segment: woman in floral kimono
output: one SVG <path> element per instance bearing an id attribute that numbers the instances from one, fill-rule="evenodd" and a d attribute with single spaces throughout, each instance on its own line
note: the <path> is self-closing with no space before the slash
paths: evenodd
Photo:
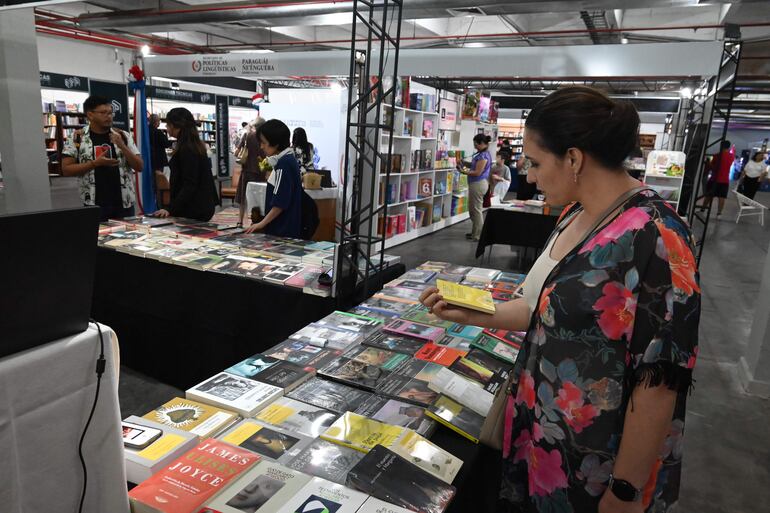
<path id="1" fill-rule="evenodd" d="M 569 87 L 553 93 L 541 101 L 527 117 L 524 144 L 529 170 L 527 179 L 545 193 L 550 204 L 567 205 L 558 226 L 523 285 L 523 297 L 497 306 L 496 314 L 489 315 L 447 305 L 434 287 L 425 291 L 420 300 L 442 319 L 472 325 L 512 330 L 528 330 L 517 360 L 505 416 L 501 511 L 570 513 L 632 513 L 673 511 L 680 487 L 685 405 L 697 353 L 700 289 L 689 229 L 667 202 L 626 174 L 621 163 L 637 144 L 639 117 L 631 103 L 615 102 L 599 91 L 584 87 Z"/>

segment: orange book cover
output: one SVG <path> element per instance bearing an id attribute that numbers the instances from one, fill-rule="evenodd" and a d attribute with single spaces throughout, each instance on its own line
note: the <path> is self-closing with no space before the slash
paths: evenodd
<path id="1" fill-rule="evenodd" d="M 204 441 L 159 472 L 130 491 L 129 495 L 133 512 L 188 513 L 192 513 L 239 476 L 259 461 L 259 456 L 247 450 L 211 438 Z"/>
<path id="2" fill-rule="evenodd" d="M 457 349 L 431 343 L 427 343 L 415 354 L 415 358 L 439 364 L 447 367 L 453 364 L 458 358 L 463 357 L 467 354 L 467 351 Z"/>

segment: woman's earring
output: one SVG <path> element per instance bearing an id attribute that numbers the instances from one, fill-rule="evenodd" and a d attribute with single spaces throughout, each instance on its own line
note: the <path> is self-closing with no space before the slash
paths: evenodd
<path id="1" fill-rule="evenodd" d="M 577 172 L 575 173 L 574 174 L 574 183 L 577 184 L 578 184 L 578 176 L 579 176 Z"/>

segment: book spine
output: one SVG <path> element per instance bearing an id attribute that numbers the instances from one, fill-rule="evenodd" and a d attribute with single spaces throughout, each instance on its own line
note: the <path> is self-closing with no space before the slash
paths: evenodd
<path id="1" fill-rule="evenodd" d="M 473 442 L 477 444 L 479 443 L 479 439 L 476 438 L 462 430 L 452 424 L 429 410 L 425 410 L 425 415 L 448 428 Z"/>

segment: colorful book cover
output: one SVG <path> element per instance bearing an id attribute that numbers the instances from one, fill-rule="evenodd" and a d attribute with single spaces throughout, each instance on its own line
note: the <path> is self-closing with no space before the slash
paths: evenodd
<path id="1" fill-rule="evenodd" d="M 192 450 L 171 463 L 166 468 L 129 491 L 129 498 L 133 508 L 166 513 L 174 513 L 195 511 L 214 495 L 222 490 L 260 460 L 259 456 L 214 439 L 207 439 Z"/>
<path id="2" fill-rule="evenodd" d="M 425 408 L 399 400 L 380 396 L 373 396 L 358 408 L 355 413 L 392 425 L 407 428 L 415 431 L 421 435 L 429 438 L 435 429 L 435 422 L 426 417 Z"/>
<path id="3" fill-rule="evenodd" d="M 461 337 L 466 339 L 470 341 L 474 340 L 477 336 L 483 332 L 482 328 L 474 326 L 470 326 L 459 324 L 455 324 L 453 327 L 447 330 L 447 334 L 457 337 Z"/>
<path id="4" fill-rule="evenodd" d="M 310 481 L 311 477 L 291 469 L 272 461 L 263 460 L 235 481 L 212 500 L 207 503 L 207 508 L 197 513 L 253 513 L 258 511 L 262 513 L 273 513 Z"/>
<path id="5" fill-rule="evenodd" d="M 349 471 L 363 458 L 363 454 L 359 451 L 318 438 L 290 461 L 287 466 L 292 469 L 302 472 L 310 476 L 319 477 L 335 483 L 344 485 Z"/>
<path id="6" fill-rule="evenodd" d="M 458 358 L 449 368 L 454 372 L 482 386 L 489 393 L 496 394 L 507 378 L 508 373 L 497 373 L 474 361 L 464 358 Z"/>
<path id="7" fill-rule="evenodd" d="M 430 342 L 437 340 L 445 333 L 444 329 L 417 323 L 400 319 L 396 319 L 384 326 L 383 331 L 406 336 Z"/>
<path id="8" fill-rule="evenodd" d="M 408 377 L 408 378 L 420 380 L 426 382 L 430 382 L 443 366 L 439 364 L 422 360 L 414 358 L 398 369 L 397 374 Z"/>
<path id="9" fill-rule="evenodd" d="M 436 344 L 465 351 L 469 351 L 472 340 L 462 337 L 451 335 L 448 331 L 445 336 L 440 339 L 436 341 Z"/>
<path id="10" fill-rule="evenodd" d="M 314 438 L 319 436 L 324 431 L 337 419 L 339 415 L 328 410 L 286 397 L 281 397 L 260 411 L 255 418 L 286 430 Z"/>
<path id="11" fill-rule="evenodd" d="M 453 305 L 491 314 L 497 311 L 490 292 L 473 288 L 442 280 L 437 280 L 437 285 L 440 294 L 447 303 Z"/>
<path id="12" fill-rule="evenodd" d="M 478 443 L 485 418 L 472 410 L 444 395 L 440 395 L 434 404 L 427 409 L 427 415 L 443 425 L 453 430 L 477 444 Z"/>
<path id="13" fill-rule="evenodd" d="M 387 448 L 382 446 L 376 446 L 348 473 L 348 484 L 367 494 L 392 504 L 401 506 L 415 512 L 426 513 L 443 513 L 448 507 L 456 492 L 455 488 L 421 469 Z"/>
<path id="14" fill-rule="evenodd" d="M 451 365 L 459 358 L 465 356 L 466 352 L 456 349 L 438 345 L 431 343 L 427 343 L 415 354 L 415 358 L 435 363 L 447 367 Z"/>
<path id="15" fill-rule="evenodd" d="M 244 419 L 218 438 L 222 441 L 258 454 L 263 457 L 284 464 L 289 461 L 308 445 L 312 439 L 303 435 L 295 433 L 252 419 Z"/>
<path id="16" fill-rule="evenodd" d="M 397 439 L 405 433 L 404 428 L 390 425 L 350 412 L 346 412 L 320 436 L 324 440 L 351 448 L 365 453 L 377 445 L 383 445 L 389 447 L 395 443 Z"/>
<path id="17" fill-rule="evenodd" d="M 378 320 L 384 324 L 400 316 L 397 313 L 385 310 L 374 309 L 370 308 L 366 305 L 357 305 L 350 310 L 351 313 L 364 316 Z"/>
<path id="18" fill-rule="evenodd" d="M 526 332 L 511 331 L 488 328 L 484 330 L 485 334 L 512 346 L 517 349 L 520 349 L 526 336 Z"/>
<path id="19" fill-rule="evenodd" d="M 408 430 L 389 448 L 394 452 L 418 467 L 447 483 L 451 484 L 462 466 L 463 461 L 432 443 L 414 431 Z"/>
<path id="20" fill-rule="evenodd" d="M 493 356 L 511 364 L 515 363 L 519 350 L 489 335 L 483 333 L 471 343 L 471 348 L 478 348 Z"/>
<path id="21" fill-rule="evenodd" d="M 341 414 L 347 411 L 354 411 L 364 402 L 371 397 L 371 393 L 338 383 L 316 378 L 315 377 L 291 392 L 286 396 L 300 401 Z"/>
<path id="22" fill-rule="evenodd" d="M 483 389 L 479 384 L 475 383 L 460 375 L 448 369 L 441 369 L 428 385 L 429 388 L 437 393 L 445 395 L 485 417 L 487 416 L 493 402 L 494 398 L 493 394 Z"/>
<path id="23" fill-rule="evenodd" d="M 203 439 L 213 436 L 234 423 L 240 418 L 238 413 L 188 399 L 174 398 L 159 407 L 145 414 L 143 418 L 171 427 L 192 433 Z"/>
<path id="24" fill-rule="evenodd" d="M 377 366 L 389 371 L 395 371 L 411 358 L 407 355 L 400 353 L 364 345 L 359 345 L 351 348 L 341 356 L 341 357 L 362 362 L 371 365 Z"/>

